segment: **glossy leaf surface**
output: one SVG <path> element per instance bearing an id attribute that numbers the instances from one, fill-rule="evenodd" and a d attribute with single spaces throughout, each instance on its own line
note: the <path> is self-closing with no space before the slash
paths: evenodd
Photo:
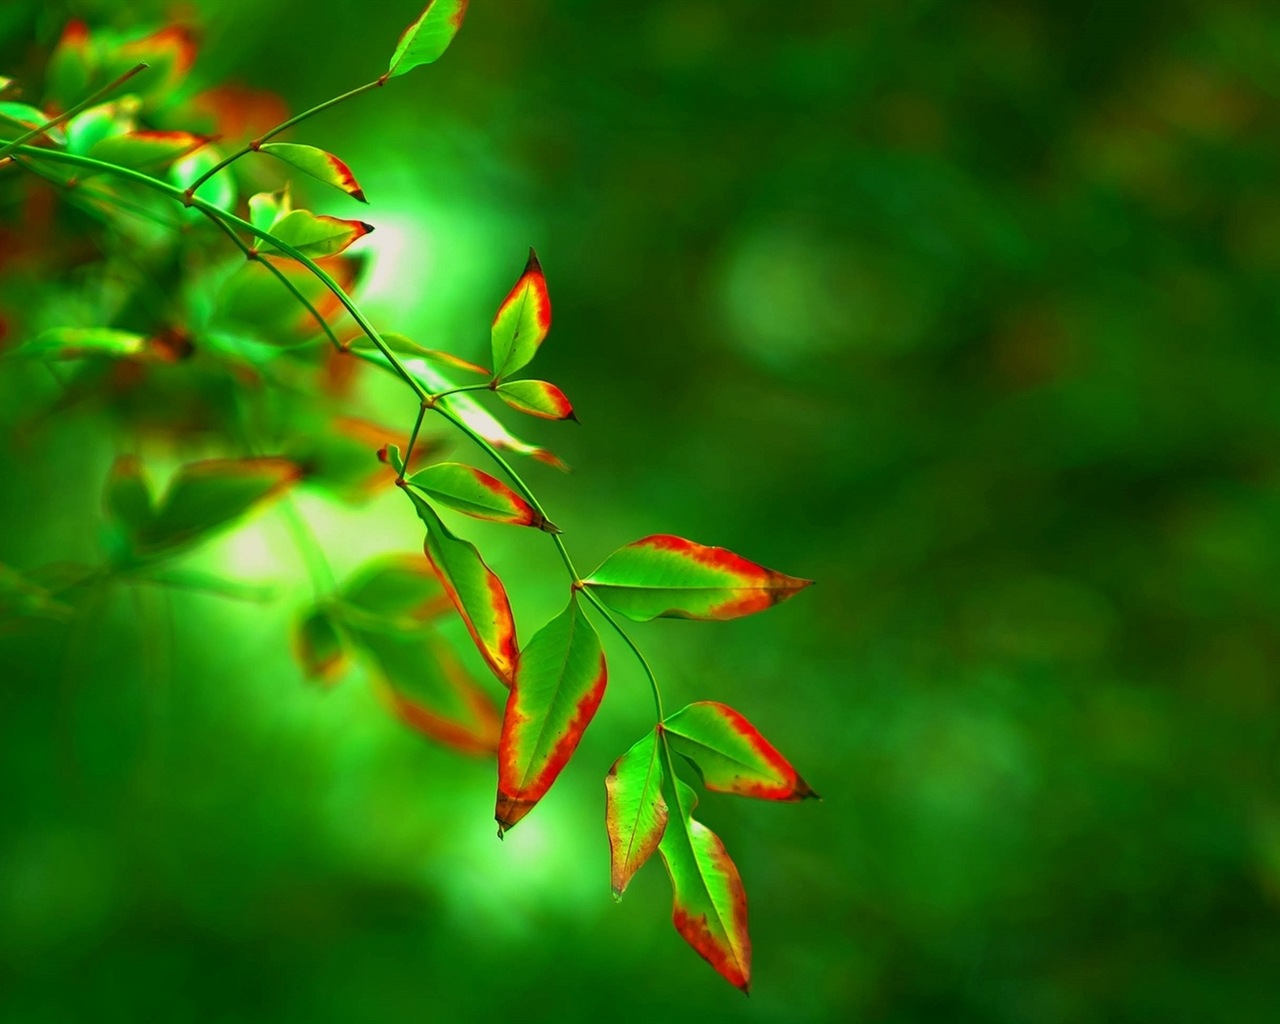
<path id="1" fill-rule="evenodd" d="M 367 203 L 366 197 L 347 164 L 332 154 L 313 146 L 290 143 L 264 143 L 259 148 L 259 152 L 267 153 L 313 177 L 342 191 L 363 203 Z"/>
<path id="2" fill-rule="evenodd" d="M 516 410 L 545 419 L 555 420 L 576 419 L 571 403 L 559 388 L 545 381 L 533 380 L 521 380 L 502 383 L 496 390 L 501 399 Z"/>
<path id="3" fill-rule="evenodd" d="M 664 772 L 656 731 L 651 730 L 614 763 L 606 778 L 606 826 L 611 850 L 611 886 L 615 898 L 620 898 L 632 878 L 658 847 L 668 822 L 668 808 L 662 792 Z"/>
<path id="4" fill-rule="evenodd" d="M 707 620 L 727 620 L 763 611 L 810 585 L 811 581 L 788 576 L 753 563 L 723 548 L 706 546 L 668 535 L 652 535 L 618 549 L 585 582 L 600 599 L 612 609 L 638 622 L 660 617 L 674 617 Z"/>
<path id="5" fill-rule="evenodd" d="M 521 820 L 545 794 L 574 753 L 604 694 L 608 673 L 599 637 L 583 611 L 574 592 L 566 608 L 534 635 L 520 654 L 519 664 L 506 705 L 499 748 L 499 779 L 495 813 L 500 835 Z"/>
<path id="6" fill-rule="evenodd" d="M 424 550 L 429 562 L 472 637 L 485 661 L 504 684 L 510 686 L 515 676 L 518 648 L 514 621 L 505 589 L 500 579 L 488 566 L 471 543 L 452 534 L 425 499 L 406 489 L 427 531 Z"/>
<path id="7" fill-rule="evenodd" d="M 528 502 L 496 478 L 473 467 L 457 463 L 439 463 L 412 475 L 408 482 L 439 502 L 455 510 L 477 518 L 511 525 L 539 527 L 550 532 L 556 531 Z"/>
<path id="8" fill-rule="evenodd" d="M 499 307 L 491 328 L 491 345 L 495 380 L 499 380 L 518 370 L 530 362 L 548 333 L 551 323 L 551 307 L 544 276 L 536 255 L 531 248 L 528 261 L 522 275 Z"/>
<path id="9" fill-rule="evenodd" d="M 668 781 L 665 788 L 670 806 L 675 813 L 662 838 L 659 848 L 673 887 L 673 924 L 681 936 L 728 981 L 745 992 L 750 991 L 751 945 L 748 930 L 746 896 L 738 871 L 721 841 L 712 831 L 692 817 L 697 797 L 686 784 L 677 779 Z"/>
<path id="10" fill-rule="evenodd" d="M 284 214 L 274 221 L 268 231 L 282 242 L 291 246 L 304 255 L 314 258 L 322 258 L 340 253 L 358 239 L 373 230 L 373 226 L 363 222 L 313 214 L 309 211 L 298 209 Z"/>
<path id="11" fill-rule="evenodd" d="M 664 721 L 663 728 L 673 749 L 694 762 L 707 789 L 777 801 L 794 801 L 817 796 L 786 759 L 738 712 L 721 703 L 703 701 L 691 704 L 671 715 Z"/>
<path id="12" fill-rule="evenodd" d="M 416 67 L 436 61 L 446 50 L 461 27 L 469 0 L 430 0 L 419 16 L 402 34 L 390 61 L 386 77 L 391 78 L 405 73 Z"/>

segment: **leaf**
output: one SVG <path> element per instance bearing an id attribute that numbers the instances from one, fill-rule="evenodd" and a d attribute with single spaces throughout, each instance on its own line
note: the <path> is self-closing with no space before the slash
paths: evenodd
<path id="1" fill-rule="evenodd" d="M 462 513 L 480 519 L 513 525 L 538 527 L 548 532 L 560 532 L 523 498 L 494 477 L 470 466 L 457 463 L 439 463 L 410 476 L 407 482 L 441 503 Z"/>
<path id="2" fill-rule="evenodd" d="M 46 93 L 56 101 L 61 109 L 65 109 L 81 99 L 89 90 L 90 83 L 97 69 L 97 56 L 91 43 L 88 27 L 84 21 L 75 18 L 67 24 L 46 66 Z"/>
<path id="3" fill-rule="evenodd" d="M 259 146 L 259 151 L 275 157 L 313 177 L 342 191 L 363 203 L 368 203 L 365 195 L 348 166 L 336 156 L 313 146 L 290 143 L 266 143 Z"/>
<path id="4" fill-rule="evenodd" d="M 67 149 L 74 154 L 87 155 L 98 142 L 109 137 L 127 134 L 136 130 L 136 118 L 140 104 L 135 96 L 127 96 L 118 100 L 97 105 L 81 112 L 66 123 Z"/>
<path id="5" fill-rule="evenodd" d="M 577 419 L 570 402 L 559 388 L 545 381 L 533 380 L 521 380 L 500 384 L 496 389 L 497 394 L 506 404 L 519 411 L 542 418 L 552 420 Z"/>
<path id="6" fill-rule="evenodd" d="M 290 191 L 288 186 L 274 193 L 256 193 L 248 199 L 251 224 L 260 230 L 269 232 L 276 221 L 292 210 Z"/>
<path id="7" fill-rule="evenodd" d="M 446 50 L 461 27 L 469 0 L 430 0 L 417 19 L 402 33 L 392 57 L 385 77 L 390 78 L 406 73 L 416 67 L 436 61 Z"/>
<path id="8" fill-rule="evenodd" d="M 102 77 L 111 78 L 124 72 L 141 61 L 149 65 L 148 70 L 138 77 L 130 87 L 146 98 L 149 106 L 158 106 L 166 102 L 173 94 L 175 88 L 186 76 L 195 60 L 197 45 L 189 28 L 177 24 L 166 26 L 144 36 L 119 42 L 109 39 L 103 53 Z"/>
<path id="9" fill-rule="evenodd" d="M 727 620 L 759 612 L 793 596 L 812 582 L 767 569 L 722 548 L 705 546 L 669 535 L 652 535 L 618 549 L 583 582 L 612 609 L 636 621 L 647 621 L 657 617 L 674 617 L 704 620 Z"/>
<path id="10" fill-rule="evenodd" d="M 490 377 L 490 370 L 450 353 L 424 347 L 401 334 L 387 332 L 380 335 L 384 344 L 394 353 L 418 356 L 430 361 Z M 376 351 L 376 347 L 368 337 L 362 334 L 351 343 L 351 349 Z"/>
<path id="11" fill-rule="evenodd" d="M 515 676 L 518 650 L 514 621 L 505 589 L 496 574 L 488 567 L 472 544 L 453 535 L 423 498 L 406 489 L 420 518 L 427 527 L 424 551 L 432 567 L 486 662 L 504 685 L 510 686 Z"/>
<path id="12" fill-rule="evenodd" d="M 12 101 L 1 101 L 0 106 L 0 131 L 6 139 L 16 138 L 31 129 L 41 127 L 53 118 L 31 105 Z M 64 144 L 68 141 L 62 126 L 54 126 L 45 135 L 56 143 Z"/>
<path id="13" fill-rule="evenodd" d="M 526 815 L 548 790 L 568 762 L 600 704 L 607 682 L 607 668 L 599 637 L 580 606 L 575 591 L 564 611 L 539 630 L 520 653 L 518 669 L 505 708 L 498 754 L 499 779 L 495 812 L 499 838 Z"/>
<path id="14" fill-rule="evenodd" d="M 611 854 L 611 884 L 615 899 L 620 899 L 631 879 L 658 847 L 668 821 L 668 808 L 662 793 L 664 775 L 656 730 L 651 730 L 614 763 L 606 778 L 606 824 Z"/>
<path id="15" fill-rule="evenodd" d="M 182 189 L 186 189 L 223 159 L 222 151 L 211 145 L 207 145 L 175 161 L 169 172 L 171 183 Z M 202 185 L 198 193 L 201 198 L 224 211 L 234 212 L 238 192 L 234 174 L 217 174 Z M 205 216 L 201 211 L 193 208 L 185 208 L 184 213 L 188 219 L 194 221 L 204 220 Z"/>
<path id="16" fill-rule="evenodd" d="M 365 564 L 340 592 L 339 614 L 346 615 L 353 611 L 361 615 L 364 622 L 376 622 L 385 628 L 413 631 L 453 607 L 432 569 L 417 555 L 391 554 L 377 558 Z"/>
<path id="17" fill-rule="evenodd" d="M 748 931 L 746 895 L 738 872 L 719 837 L 691 816 L 697 799 L 691 789 L 679 779 L 668 779 L 664 788 L 669 802 L 675 807 L 678 824 L 669 824 L 658 846 L 673 886 L 673 924 L 680 935 L 729 982 L 746 993 L 750 987 L 751 944 Z"/>
<path id="18" fill-rule="evenodd" d="M 149 484 L 138 459 L 132 455 L 123 455 L 116 459 L 108 475 L 104 495 L 104 505 L 108 516 L 119 524 L 129 536 L 137 536 L 147 528 L 153 517 L 152 497 Z"/>
<path id="19" fill-rule="evenodd" d="M 672 748 L 691 760 L 697 768 L 707 789 L 770 800 L 795 801 L 817 796 L 786 759 L 738 712 L 721 703 L 703 701 L 693 703 L 667 717 L 662 725 Z"/>
<path id="20" fill-rule="evenodd" d="M 498 309 L 491 328 L 491 341 L 495 382 L 528 364 L 547 335 L 551 324 L 551 307 L 544 276 L 534 250 L 530 249 L 529 258 L 524 271 Z"/>
<path id="21" fill-rule="evenodd" d="M 344 250 L 359 238 L 373 231 L 373 226 L 364 222 L 313 214 L 309 211 L 298 209 L 284 214 L 274 221 L 269 231 L 282 242 L 291 246 L 304 255 L 319 258 L 336 255 Z"/>
<path id="22" fill-rule="evenodd" d="M 306 678 L 327 686 L 335 684 L 345 672 L 349 664 L 350 659 L 342 638 L 330 614 L 323 608 L 313 608 L 309 613 L 301 616 L 295 625 L 293 640 L 294 653 L 302 667 Z"/>
<path id="23" fill-rule="evenodd" d="M 137 333 L 102 327 L 78 328 L 66 327 L 46 330 L 36 337 L 12 349 L 13 355 L 45 359 L 75 359 L 93 356 L 104 356 L 116 358 L 136 357 L 144 353 L 146 346 L 146 336 Z"/>
<path id="24" fill-rule="evenodd" d="M 247 511 L 280 495 L 302 476 L 298 466 L 292 461 L 280 458 L 263 457 L 238 459 L 213 459 L 187 464 L 179 469 L 149 526 L 140 537 L 141 547 L 149 554 L 195 542 L 207 534 L 231 523 Z"/>
<path id="25" fill-rule="evenodd" d="M 136 131 L 101 139 L 90 148 L 88 155 L 94 159 L 134 169 L 146 169 L 162 166 L 205 145 L 209 138 L 182 131 Z"/>

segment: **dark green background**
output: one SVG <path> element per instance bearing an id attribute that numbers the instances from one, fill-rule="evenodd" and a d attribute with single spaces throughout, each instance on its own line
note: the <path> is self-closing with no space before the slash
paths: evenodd
<path id="1" fill-rule="evenodd" d="M 314 192 L 319 208 L 376 223 L 366 304 L 379 324 L 483 360 L 489 316 L 535 244 L 548 275 L 556 323 L 534 369 L 569 392 L 585 425 L 528 425 L 576 468 L 568 478 L 536 466 L 527 473 L 583 566 L 652 531 L 723 545 L 819 584 L 766 616 L 728 624 L 659 623 L 634 629 L 664 681 L 668 703 L 720 698 L 748 714 L 826 798 L 792 807 L 705 796 L 701 809 L 740 865 L 750 899 L 756 983 L 749 1001 L 720 981 L 671 930 L 667 880 L 651 864 L 618 907 L 609 899 L 602 774 L 649 722 L 645 683 L 620 649 L 600 717 L 546 803 L 500 846 L 491 831 L 492 766 L 440 752 L 386 718 L 357 674 L 328 695 L 303 685 L 285 642 L 289 618 L 308 594 L 287 535 L 272 513 L 202 551 L 204 566 L 280 584 L 283 598 L 265 608 L 188 594 L 120 596 L 83 624 L 0 635 L 0 1019 L 7 1021 L 394 1021 L 1259 1022 L 1280 1020 L 1280 367 L 1280 15 L 1273 5 L 1223 2 L 1034 3 L 477 0 L 446 58 L 310 123 L 292 137 L 338 151 L 372 198 L 367 211 Z M 415 3 L 205 2 L 191 6 L 206 35 L 196 76 L 272 89 L 295 111 L 378 75 Z M 93 416 L 55 416 L 32 435 L 11 373 L 0 364 L 7 445 L 0 502 L 0 561 L 22 568 L 95 550 L 99 485 L 117 442 Z M 512 590 L 523 637 L 554 609 L 563 585 L 545 539 L 475 530 Z M 372 551 L 415 548 L 418 529 L 396 497 L 354 514 L 303 501 L 339 570 Z M 69 12 L 123 26 L 161 17 L 162 5 L 18 1 L 0 13 L 8 55 L 50 44 Z M 413 404 L 389 389 L 385 418 L 408 422 Z"/>

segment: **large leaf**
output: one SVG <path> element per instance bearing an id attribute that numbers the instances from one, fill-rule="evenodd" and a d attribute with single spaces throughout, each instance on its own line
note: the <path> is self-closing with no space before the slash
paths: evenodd
<path id="1" fill-rule="evenodd" d="M 618 549 L 584 581 L 607 606 L 639 622 L 662 616 L 707 620 L 726 620 L 760 612 L 792 596 L 812 582 L 762 567 L 723 548 L 703 546 L 671 535 L 652 535 Z"/>
<path id="2" fill-rule="evenodd" d="M 475 518 L 512 525 L 537 527 L 549 532 L 559 532 L 524 499 L 496 478 L 473 467 L 457 463 L 439 463 L 414 474 L 407 482 L 442 504 Z"/>
<path id="3" fill-rule="evenodd" d="M 519 664 L 504 714 L 498 759 L 499 775 L 495 814 L 499 837 L 521 820 L 540 800 L 569 761 L 601 701 L 607 682 L 606 662 L 597 633 L 580 606 L 575 591 L 564 611 L 540 629 L 520 653 Z"/>
<path id="4" fill-rule="evenodd" d="M 336 156 L 313 146 L 290 143 L 264 143 L 259 148 L 260 152 L 267 153 L 297 168 L 307 174 L 346 193 L 362 203 L 368 203 L 365 195 L 348 166 Z"/>
<path id="5" fill-rule="evenodd" d="M 551 307 L 544 276 L 535 252 L 531 249 L 524 272 L 496 312 L 491 329 L 491 344 L 495 380 L 500 380 L 528 364 L 547 335 L 551 324 Z"/>
<path id="6" fill-rule="evenodd" d="M 817 796 L 786 759 L 738 712 L 721 703 L 702 701 L 688 705 L 665 719 L 662 726 L 673 749 L 690 759 L 696 766 L 706 787 L 711 790 L 778 801 L 794 801 Z"/>
<path id="7" fill-rule="evenodd" d="M 373 230 L 373 226 L 364 222 L 313 214 L 308 210 L 297 209 L 283 214 L 274 221 L 268 231 L 280 241 L 291 246 L 303 255 L 315 258 L 332 256 L 342 252 L 355 241 Z"/>
<path id="8" fill-rule="evenodd" d="M 673 924 L 680 935 L 730 983 L 748 993 L 750 988 L 751 946 L 748 932 L 746 894 L 738 872 L 719 837 L 691 816 L 697 800 L 693 791 L 679 779 L 668 780 L 664 789 L 677 819 L 669 823 L 658 846 L 673 886 Z"/>
<path id="9" fill-rule="evenodd" d="M 390 61 L 386 77 L 394 77 L 403 74 L 416 67 L 436 61 L 446 50 L 461 27 L 469 0 L 430 0 L 419 16 L 402 34 Z"/>
<path id="10" fill-rule="evenodd" d="M 664 774 L 656 731 L 652 730 L 614 763 L 606 778 L 606 824 L 611 854 L 611 884 L 615 899 L 620 898 L 632 878 L 657 848 L 668 822 L 668 808 L 662 793 Z"/>
<path id="11" fill-rule="evenodd" d="M 503 401 L 514 409 L 531 415 L 550 420 L 577 419 L 570 402 L 559 388 L 547 382 L 538 380 L 521 380 L 502 383 L 495 391 Z"/>
<path id="12" fill-rule="evenodd" d="M 452 534 L 425 500 L 410 490 L 406 490 L 427 530 L 423 551 L 486 662 L 504 685 L 511 686 L 519 653 L 513 616 L 504 586 L 471 543 Z"/>

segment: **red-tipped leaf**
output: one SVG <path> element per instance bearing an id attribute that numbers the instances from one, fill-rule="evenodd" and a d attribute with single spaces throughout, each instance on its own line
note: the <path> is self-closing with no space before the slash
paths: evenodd
<path id="1" fill-rule="evenodd" d="M 691 760 L 697 768 L 707 789 L 776 801 L 794 801 L 818 797 L 782 754 L 766 740 L 744 716 L 724 704 L 708 701 L 690 704 L 666 718 L 662 726 L 673 749 Z"/>
<path id="2" fill-rule="evenodd" d="M 472 517 L 512 525 L 537 527 L 550 532 L 559 532 L 523 498 L 496 478 L 473 467 L 457 463 L 439 463 L 414 474 L 406 481 L 438 502 Z"/>
<path id="3" fill-rule="evenodd" d="M 570 402 L 561 390 L 553 384 L 538 380 L 521 380 L 500 384 L 496 390 L 500 398 L 514 409 L 541 418 L 553 420 L 577 419 Z"/>
<path id="4" fill-rule="evenodd" d="M 405 489 L 427 529 L 424 551 L 432 568 L 458 612 L 483 658 L 504 685 L 510 686 L 515 676 L 518 651 L 514 620 L 504 586 L 496 574 L 488 567 L 472 544 L 452 534 L 425 500 L 410 490 Z"/>
<path id="5" fill-rule="evenodd" d="M 264 143 L 259 148 L 259 152 L 267 153 L 313 177 L 342 191 L 363 203 L 368 203 L 365 194 L 346 163 L 332 154 L 313 146 L 290 143 Z"/>
<path id="6" fill-rule="evenodd" d="M 297 209 L 284 214 L 275 220 L 269 230 L 275 238 L 306 256 L 317 258 L 333 256 L 343 251 L 358 239 L 373 231 L 373 226 L 364 222 L 313 214 L 308 210 Z"/>
<path id="7" fill-rule="evenodd" d="M 723 548 L 705 546 L 670 535 L 652 535 L 618 549 L 584 582 L 607 606 L 636 621 L 645 621 L 662 616 L 707 620 L 727 620 L 759 612 L 795 595 L 812 582 L 762 567 Z"/>
<path id="8" fill-rule="evenodd" d="M 615 899 L 620 899 L 631 879 L 658 847 L 668 822 L 668 808 L 662 793 L 664 773 L 656 731 L 651 731 L 614 763 L 606 778 L 606 826 L 611 850 L 611 886 Z"/>
<path id="9" fill-rule="evenodd" d="M 385 77 L 390 78 L 403 74 L 416 67 L 436 61 L 446 50 L 461 27 L 469 0 L 430 0 L 419 16 L 402 34 L 391 59 Z"/>
<path id="10" fill-rule="evenodd" d="M 491 342 L 495 380 L 501 380 L 530 362 L 548 333 L 551 323 L 551 307 L 544 276 L 535 252 L 531 249 L 525 270 L 497 311 L 491 329 Z"/>
<path id="11" fill-rule="evenodd" d="M 520 821 L 540 800 L 569 761 L 601 701 L 608 680 L 605 659 L 597 633 L 582 610 L 574 592 L 565 610 L 541 629 L 520 653 L 519 664 L 504 714 L 498 757 L 499 775 L 495 814 L 499 836 Z"/>

